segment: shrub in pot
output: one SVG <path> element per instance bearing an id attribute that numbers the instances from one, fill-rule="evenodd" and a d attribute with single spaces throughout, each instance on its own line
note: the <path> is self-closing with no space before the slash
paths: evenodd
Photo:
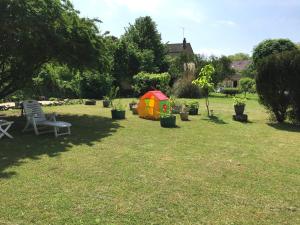
<path id="1" fill-rule="evenodd" d="M 96 105 L 96 100 L 86 100 L 85 103 L 85 105 Z"/>
<path id="2" fill-rule="evenodd" d="M 120 103 L 116 104 L 114 104 L 112 109 L 111 111 L 112 119 L 125 119 L 125 113 L 126 115 L 125 107 Z"/>
<path id="3" fill-rule="evenodd" d="M 189 119 L 188 118 L 189 112 L 189 108 L 185 106 L 182 106 L 180 113 L 180 117 L 182 121 L 188 121 Z"/>
<path id="4" fill-rule="evenodd" d="M 186 105 L 189 109 L 189 115 L 198 115 L 199 107 L 199 103 L 197 101 L 193 101 Z"/>
<path id="5" fill-rule="evenodd" d="M 234 103 L 234 107 L 236 115 L 243 115 L 244 113 L 245 107 L 246 103 L 245 105 L 245 99 L 243 98 L 239 98 L 235 97 L 234 99 L 233 97 Z"/>
<path id="6" fill-rule="evenodd" d="M 176 127 L 176 116 L 172 114 L 163 114 L 161 115 L 160 116 L 160 123 L 161 127 L 171 128 L 172 127 Z"/>

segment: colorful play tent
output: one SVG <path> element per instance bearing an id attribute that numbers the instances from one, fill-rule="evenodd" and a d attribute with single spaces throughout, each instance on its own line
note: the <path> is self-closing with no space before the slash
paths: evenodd
<path id="1" fill-rule="evenodd" d="M 138 105 L 138 112 L 139 116 L 143 118 L 156 120 L 160 118 L 160 114 L 163 113 L 170 113 L 170 103 L 168 97 L 165 95 L 160 91 L 149 91 L 141 97 L 139 102 Z"/>

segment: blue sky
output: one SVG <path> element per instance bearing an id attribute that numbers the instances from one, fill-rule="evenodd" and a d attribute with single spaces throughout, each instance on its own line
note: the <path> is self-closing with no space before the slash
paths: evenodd
<path id="1" fill-rule="evenodd" d="M 182 27 L 185 27 L 185 35 L 187 41 L 191 43 L 195 53 L 206 54 L 227 55 L 239 52 L 243 52 L 251 54 L 253 47 L 261 41 L 270 38 L 288 38 L 295 42 L 300 42 L 300 0 L 184 0 L 81 0 L 72 0 L 74 7 L 80 11 L 82 16 L 94 18 L 97 17 L 103 21 L 100 28 L 103 33 L 108 30 L 113 35 L 118 37 L 124 33 L 124 27 L 127 27 L 129 23 L 133 24 L 135 19 L 140 16 L 150 15 L 158 25 L 158 29 L 162 36 L 163 42 L 177 43 L 182 41 L 183 34 Z"/>

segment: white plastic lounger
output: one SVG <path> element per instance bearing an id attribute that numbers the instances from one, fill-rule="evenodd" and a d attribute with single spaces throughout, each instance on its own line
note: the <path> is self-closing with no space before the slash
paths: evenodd
<path id="1" fill-rule="evenodd" d="M 35 133 L 37 135 L 41 134 L 46 133 L 54 132 L 56 138 L 57 137 L 63 135 L 70 135 L 71 133 L 71 129 L 70 129 L 72 125 L 69 123 L 60 121 L 56 121 L 55 113 L 50 115 L 48 120 L 42 110 L 41 106 L 38 101 L 32 100 L 28 100 L 23 102 L 23 105 L 24 111 L 27 121 L 25 128 L 24 127 L 23 132 L 31 130 L 33 130 L 28 127 L 32 126 Z M 46 127 L 51 127 L 54 128 L 49 130 L 42 129 Z M 61 131 L 63 128 L 64 132 Z"/>

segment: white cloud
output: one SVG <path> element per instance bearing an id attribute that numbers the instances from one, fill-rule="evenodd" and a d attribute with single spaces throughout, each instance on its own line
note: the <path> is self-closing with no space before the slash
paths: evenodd
<path id="1" fill-rule="evenodd" d="M 216 26 L 223 26 L 232 27 L 236 27 L 237 25 L 237 23 L 233 21 L 229 20 L 220 20 L 216 21 L 213 25 Z"/>

